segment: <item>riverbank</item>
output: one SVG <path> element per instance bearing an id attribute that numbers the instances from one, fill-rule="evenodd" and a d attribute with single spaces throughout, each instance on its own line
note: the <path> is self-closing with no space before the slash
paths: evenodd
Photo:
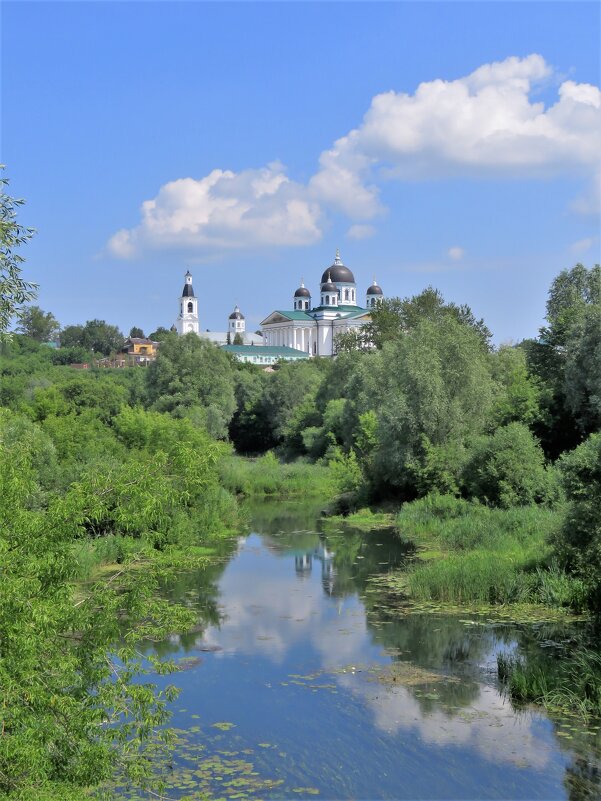
<path id="1" fill-rule="evenodd" d="M 328 467 L 302 461 L 288 463 L 280 462 L 271 451 L 258 458 L 248 458 L 237 455 L 226 456 L 220 463 L 220 477 L 222 485 L 232 493 L 247 497 L 276 496 L 280 498 L 309 497 L 307 496 L 329 498 L 336 492 L 335 483 L 331 471 Z"/>

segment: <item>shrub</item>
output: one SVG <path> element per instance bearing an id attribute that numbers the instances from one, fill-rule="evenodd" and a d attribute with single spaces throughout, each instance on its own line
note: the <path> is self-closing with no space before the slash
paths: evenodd
<path id="1" fill-rule="evenodd" d="M 553 501 L 556 496 L 553 477 L 545 468 L 543 452 L 539 444 L 525 425 L 515 422 L 497 429 L 493 435 L 479 438 L 472 449 L 472 453 L 463 472 L 463 484 L 468 495 L 491 505 L 506 508 L 513 506 Z"/>

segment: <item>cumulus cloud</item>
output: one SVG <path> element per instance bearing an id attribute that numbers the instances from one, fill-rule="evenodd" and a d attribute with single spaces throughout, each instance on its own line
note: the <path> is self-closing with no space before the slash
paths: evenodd
<path id="1" fill-rule="evenodd" d="M 110 239 L 109 248 L 117 256 L 130 257 L 146 248 L 170 247 L 221 248 L 312 244 L 321 238 L 325 212 L 335 209 L 357 223 L 348 230 L 349 237 L 359 238 L 371 229 L 361 224 L 384 211 L 378 192 L 383 180 L 439 179 L 452 176 L 534 178 L 558 175 L 583 176 L 592 185 L 571 207 L 579 213 L 598 213 L 601 182 L 601 92 L 597 86 L 567 80 L 560 83 L 555 100 L 548 105 L 533 98 L 535 89 L 553 79 L 553 70 L 539 54 L 482 65 L 470 74 L 453 80 L 439 79 L 421 83 L 413 94 L 389 91 L 375 96 L 360 125 L 342 137 L 320 155 L 318 170 L 305 185 L 291 180 L 280 163 L 238 172 L 216 169 L 205 177 L 177 179 L 161 187 L 156 197 L 143 203 L 140 224 L 118 232 Z"/>
<path id="2" fill-rule="evenodd" d="M 224 248 L 311 244 L 321 238 L 320 220 L 321 212 L 319 204 L 310 198 L 305 188 L 291 181 L 279 163 L 273 163 L 261 169 L 250 169 L 238 173 L 216 169 L 202 179 L 182 178 L 165 184 L 154 198 L 142 203 L 140 223 L 135 228 L 119 230 L 109 241 L 109 249 L 116 257 L 129 258 L 147 249 L 167 247 L 200 248 Z"/>
<path id="3" fill-rule="evenodd" d="M 571 252 L 575 254 L 583 253 L 591 249 L 595 244 L 597 240 L 597 237 L 589 237 L 577 241 L 573 243 L 570 247 Z"/>
<path id="4" fill-rule="evenodd" d="M 466 251 L 461 247 L 457 246 L 453 246 L 448 250 L 447 254 L 450 259 L 454 261 L 458 261 L 462 259 Z"/>
<path id="5" fill-rule="evenodd" d="M 537 84 L 551 75 L 551 69 L 539 54 L 522 59 L 513 57 L 499 63 L 484 65 L 468 76 L 451 81 L 436 80 L 420 84 L 414 94 L 388 92 L 375 96 L 360 126 L 341 139 L 322 161 L 320 183 L 327 184 L 329 171 L 338 173 L 357 164 L 364 172 L 367 165 L 384 167 L 388 175 L 411 179 L 444 177 L 448 175 L 540 175 L 598 164 L 601 145 L 601 94 L 598 87 L 566 80 L 559 88 L 557 102 L 547 108 L 542 102 L 532 102 L 530 95 Z"/>

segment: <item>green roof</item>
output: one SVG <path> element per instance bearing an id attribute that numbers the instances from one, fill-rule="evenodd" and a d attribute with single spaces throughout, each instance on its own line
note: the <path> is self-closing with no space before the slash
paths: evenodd
<path id="1" fill-rule="evenodd" d="M 287 346 L 235 345 L 223 345 L 222 349 L 235 355 L 245 355 L 261 357 L 268 356 L 282 358 L 307 358 L 309 354 L 305 352 Z"/>
<path id="2" fill-rule="evenodd" d="M 312 319 L 309 313 L 304 311 L 295 311 L 297 310 L 289 311 L 276 310 L 274 312 L 293 320 L 305 320 Z"/>

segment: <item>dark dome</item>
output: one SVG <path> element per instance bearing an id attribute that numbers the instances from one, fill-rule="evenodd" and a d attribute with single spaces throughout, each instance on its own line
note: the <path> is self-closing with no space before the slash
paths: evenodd
<path id="1" fill-rule="evenodd" d="M 330 275 L 330 281 L 341 283 L 349 283 L 354 284 L 355 280 L 354 276 L 350 269 L 343 264 L 338 251 L 337 250 L 334 262 L 328 269 L 327 267 L 322 276 L 322 283 L 327 282 Z"/>
<path id="2" fill-rule="evenodd" d="M 378 285 L 374 283 L 368 289 L 366 294 L 369 295 L 376 295 L 380 296 L 384 295 L 382 290 Z"/>
<path id="3" fill-rule="evenodd" d="M 234 311 L 229 315 L 229 319 L 231 320 L 235 319 L 237 320 L 241 320 L 245 319 L 244 315 L 241 313 L 238 307 L 236 307 Z"/>
<path id="4" fill-rule="evenodd" d="M 185 283 L 183 291 L 182 293 L 182 297 L 194 297 L 194 291 L 192 286 L 193 285 Z"/>
<path id="5" fill-rule="evenodd" d="M 306 287 L 302 286 L 297 289 L 294 294 L 294 297 L 311 297 L 311 293 L 310 292 Z"/>
<path id="6" fill-rule="evenodd" d="M 326 280 L 321 286 L 321 291 L 333 292 L 337 292 L 337 288 L 335 284 L 333 282 Z M 329 275 L 325 277 L 329 277 Z"/>

